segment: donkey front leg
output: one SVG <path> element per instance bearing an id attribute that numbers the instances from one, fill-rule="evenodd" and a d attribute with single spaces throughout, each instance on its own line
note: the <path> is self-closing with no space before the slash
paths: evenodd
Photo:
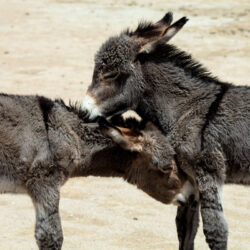
<path id="1" fill-rule="evenodd" d="M 201 213 L 203 224 L 203 229 L 207 242 L 211 250 L 227 250 L 228 227 L 223 211 L 221 198 L 222 194 L 222 185 L 223 185 L 225 169 L 224 160 L 221 153 L 215 152 L 208 154 L 204 155 L 203 158 L 196 167 L 196 178 L 200 195 Z"/>
<path id="2" fill-rule="evenodd" d="M 180 206 L 178 206 L 176 218 L 176 224 L 179 243 L 179 250 L 193 250 L 194 248 L 194 241 L 199 225 L 199 203 L 196 201 L 191 196 L 187 204 L 183 204 Z"/>
<path id="3" fill-rule="evenodd" d="M 44 186 L 46 187 L 41 187 L 37 189 L 32 190 L 31 195 L 35 208 L 36 212 L 36 216 L 35 237 L 40 250 L 49 250 L 47 249 L 54 250 L 61 249 L 63 241 L 63 235 L 61 226 L 61 222 L 59 212 L 59 201 L 60 195 L 58 189 L 54 187 L 48 186 Z"/>
<path id="4" fill-rule="evenodd" d="M 228 228 L 226 220 L 224 215 L 220 197 L 219 188 L 215 187 L 210 187 L 210 188 L 200 193 L 201 210 L 201 214 L 203 223 L 203 230 L 208 244 L 211 250 L 223 250 L 227 249 Z"/>

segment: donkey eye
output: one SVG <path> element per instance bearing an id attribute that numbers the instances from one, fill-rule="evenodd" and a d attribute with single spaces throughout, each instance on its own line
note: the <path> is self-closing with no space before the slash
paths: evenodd
<path id="1" fill-rule="evenodd" d="M 103 75 L 103 79 L 106 80 L 113 80 L 117 79 L 120 74 L 119 72 L 107 72 L 109 73 L 104 73 Z"/>

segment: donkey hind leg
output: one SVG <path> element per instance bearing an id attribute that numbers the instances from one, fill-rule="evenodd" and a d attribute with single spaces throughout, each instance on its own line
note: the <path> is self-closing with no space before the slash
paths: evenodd
<path id="1" fill-rule="evenodd" d="M 188 203 L 178 207 L 177 211 L 176 222 L 179 244 L 179 250 L 193 250 L 194 248 L 194 241 L 199 225 L 199 203 L 192 198 L 194 197 L 190 197 Z"/>
<path id="2" fill-rule="evenodd" d="M 44 188 L 40 188 L 37 194 L 32 197 L 34 204 L 36 212 L 36 217 L 35 236 L 38 246 L 40 250 L 45 250 L 52 249 L 54 250 L 61 249 L 63 241 L 63 235 L 61 226 L 61 222 L 59 212 L 59 200 L 60 196 L 59 192 L 56 188 L 48 186 Z"/>
<path id="3" fill-rule="evenodd" d="M 228 228 L 226 220 L 223 211 L 221 198 L 222 192 L 222 187 L 225 176 L 224 177 L 225 169 L 224 160 L 221 153 L 215 152 L 203 156 L 203 160 L 198 163 L 196 170 L 196 179 L 198 187 L 200 193 L 201 215 L 203 223 L 203 230 L 208 244 L 211 250 L 223 250 L 227 249 Z"/>

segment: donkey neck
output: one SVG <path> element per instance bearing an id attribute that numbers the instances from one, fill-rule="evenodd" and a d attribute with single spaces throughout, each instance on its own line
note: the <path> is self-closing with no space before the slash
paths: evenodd
<path id="1" fill-rule="evenodd" d="M 153 55 L 146 55 L 142 67 L 145 82 L 147 87 L 142 98 L 137 110 L 137 112 L 145 118 L 153 121 L 166 133 L 172 130 L 178 122 L 180 119 L 183 123 L 184 117 L 187 122 L 198 117 L 204 121 L 212 105 L 225 90 L 228 85 L 219 81 L 215 78 L 211 76 L 209 72 L 185 53 L 170 45 L 164 45 L 157 50 Z"/>
<path id="2" fill-rule="evenodd" d="M 56 127 L 61 121 L 64 133 L 71 145 L 70 149 L 72 151 L 71 155 L 75 155 L 73 156 L 79 160 L 71 159 L 76 162 L 70 171 L 70 177 L 94 175 L 92 176 L 120 177 L 124 176 L 128 169 L 131 165 L 133 160 L 136 158 L 137 154 L 132 152 L 126 151 L 117 145 L 107 136 L 101 132 L 97 123 L 89 123 L 87 116 L 80 110 L 73 106 L 67 106 L 62 102 L 55 110 L 54 115 L 56 122 Z"/>
<path id="3" fill-rule="evenodd" d="M 79 165 L 72 174 L 71 177 L 80 176 L 88 176 L 93 175 L 91 176 L 110 177 L 125 177 L 133 162 L 136 157 L 136 154 L 128 151 L 123 150 L 118 146 L 114 145 L 113 147 L 101 148 L 97 148 L 89 152 L 89 154 L 86 159 L 84 164 Z"/>

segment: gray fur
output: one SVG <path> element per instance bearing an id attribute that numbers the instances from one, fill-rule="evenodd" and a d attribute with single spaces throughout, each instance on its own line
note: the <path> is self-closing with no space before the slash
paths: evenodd
<path id="1" fill-rule="evenodd" d="M 115 143 L 106 135 L 111 131 L 122 131 L 122 128 L 110 127 L 102 128 L 103 134 L 100 130 L 98 124 L 88 124 L 86 113 L 72 106 L 67 106 L 61 101 L 54 101 L 40 96 L 17 96 L 0 94 L 0 192 L 18 192 L 27 193 L 33 201 L 36 213 L 35 238 L 40 249 L 62 249 L 63 237 L 59 212 L 60 187 L 71 177 L 95 175 L 96 176 L 116 176 L 121 177 L 140 188 L 156 199 L 167 204 L 171 203 L 176 195 L 180 190 L 186 178 L 171 161 L 175 154 L 169 143 L 158 129 L 152 125 L 148 124 L 143 131 L 137 132 L 125 130 L 118 136 L 124 136 L 129 146 L 141 149 L 132 151 L 126 144 L 127 151 Z M 155 168 L 167 166 L 172 168 L 166 175 Z"/>
<path id="2" fill-rule="evenodd" d="M 219 190 L 224 182 L 250 185 L 250 88 L 246 86 L 236 86 L 221 81 L 214 77 L 202 66 L 189 55 L 174 46 L 163 43 L 160 36 L 156 37 L 160 24 L 145 23 L 139 25 L 135 32 L 131 31 L 123 32 L 120 36 L 112 37 L 101 46 L 95 58 L 95 65 L 92 83 L 89 88 L 87 93 L 93 100 L 94 105 L 100 115 L 109 116 L 127 109 L 134 109 L 141 117 L 154 123 L 167 135 L 177 153 L 177 158 L 181 167 L 195 183 L 200 194 L 201 211 L 204 233 L 210 249 L 227 249 L 227 243 L 228 231 L 226 221 L 223 215 L 222 205 L 219 196 Z M 141 48 L 153 40 L 157 42 L 156 46 L 149 46 L 152 50 L 142 53 Z M 102 75 L 112 72 L 113 78 L 103 79 Z"/>

